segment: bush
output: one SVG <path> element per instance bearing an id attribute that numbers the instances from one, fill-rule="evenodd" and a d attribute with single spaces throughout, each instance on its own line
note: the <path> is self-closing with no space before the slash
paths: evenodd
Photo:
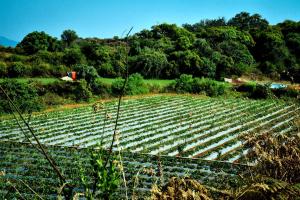
<path id="1" fill-rule="evenodd" d="M 5 59 L 5 61 L 10 62 L 22 62 L 26 61 L 27 57 L 25 56 L 19 55 L 17 54 L 13 54 L 9 56 Z"/>
<path id="2" fill-rule="evenodd" d="M 92 96 L 92 93 L 89 86 L 88 87 L 87 81 L 83 80 L 76 82 L 73 83 L 75 84 L 74 91 L 73 91 L 75 94 L 75 99 L 77 102 L 84 101 L 89 101 Z"/>
<path id="3" fill-rule="evenodd" d="M 300 92 L 294 89 L 290 88 L 282 88 L 278 89 L 272 89 L 272 91 L 276 96 L 280 98 L 285 97 L 295 98 L 299 97 L 300 93 Z"/>
<path id="4" fill-rule="evenodd" d="M 192 85 L 192 92 L 195 93 L 199 93 L 204 92 L 209 96 L 217 96 L 225 94 L 227 87 L 225 83 L 223 83 L 209 79 L 205 78 L 195 78 Z"/>
<path id="5" fill-rule="evenodd" d="M 86 80 L 88 84 L 90 84 L 99 77 L 99 76 L 96 69 L 92 66 L 84 65 L 75 65 L 73 68 L 74 72 L 75 70 L 77 74 L 77 79 L 84 79 Z"/>
<path id="6" fill-rule="evenodd" d="M 101 64 L 101 66 L 97 67 L 97 70 L 98 74 L 101 74 L 101 76 L 108 77 L 115 77 L 116 75 L 115 69 L 114 68 L 110 62 L 106 62 L 106 63 Z"/>
<path id="7" fill-rule="evenodd" d="M 48 92 L 43 96 L 41 97 L 42 99 L 43 104 L 46 105 L 51 106 L 56 105 L 60 105 L 64 103 L 64 99 L 60 96 L 54 93 Z"/>
<path id="8" fill-rule="evenodd" d="M 257 99 L 266 99 L 272 96 L 273 96 L 273 94 L 270 88 L 269 89 L 269 85 L 258 85 L 254 88 L 256 89 L 251 93 L 250 94 L 250 98 Z"/>
<path id="9" fill-rule="evenodd" d="M 247 92 L 251 94 L 256 90 L 256 88 L 257 84 L 252 82 L 248 82 L 250 83 L 245 83 L 241 85 L 240 85 L 235 89 L 239 92 Z"/>
<path id="10" fill-rule="evenodd" d="M 246 92 L 246 96 L 250 98 L 257 99 L 265 99 L 270 97 L 271 95 L 272 97 L 272 92 L 268 85 L 262 85 L 249 82 L 251 83 L 245 83 L 235 88 L 239 92 Z"/>
<path id="11" fill-rule="evenodd" d="M 192 75 L 182 74 L 179 79 L 174 80 L 176 81 L 174 88 L 175 87 L 176 92 L 181 93 L 186 93 L 184 92 L 192 93 L 193 91 L 192 92 L 193 88 L 192 90 L 193 84 L 193 79 Z"/>
<path id="12" fill-rule="evenodd" d="M 33 56 L 32 60 L 36 59 L 36 62 L 40 62 L 49 63 L 51 65 L 58 65 L 63 62 L 62 61 L 63 53 L 59 52 L 40 51 L 38 52 L 34 55 Z"/>
<path id="13" fill-rule="evenodd" d="M 51 69 L 50 65 L 46 63 L 41 63 L 37 65 L 33 65 L 31 71 L 32 78 L 33 77 L 48 77 L 51 73 L 50 69 Z"/>
<path id="14" fill-rule="evenodd" d="M 133 95 L 144 94 L 149 93 L 149 89 L 145 83 L 143 78 L 140 74 L 136 73 L 129 76 L 127 84 L 125 88 L 125 92 L 123 92 L 127 95 Z M 121 79 L 122 78 L 117 78 L 112 84 L 112 93 L 116 95 L 120 94 L 122 92 L 122 88 L 125 80 Z"/>
<path id="15" fill-rule="evenodd" d="M 6 63 L 1 61 L 0 62 L 0 78 L 2 78 L 7 77 L 8 73 L 8 69 Z"/>
<path id="16" fill-rule="evenodd" d="M 93 94 L 94 94 L 106 97 L 110 95 L 111 95 L 111 89 L 110 85 L 103 83 L 101 80 L 97 79 L 95 80 L 91 83 L 91 87 Z"/>
<path id="17" fill-rule="evenodd" d="M 222 95 L 226 92 L 227 88 L 226 84 L 220 82 L 205 78 L 194 78 L 190 75 L 182 74 L 179 79 L 176 79 L 176 82 L 174 86 L 173 86 L 175 91 L 179 93 L 185 93 L 183 92 L 192 93 L 196 93 L 198 94 L 204 92 L 206 95 L 211 96 L 215 96 Z"/>
<path id="18" fill-rule="evenodd" d="M 8 94 L 8 95 L 19 109 L 22 112 L 40 111 L 43 107 L 43 105 L 39 97 L 35 88 L 32 84 L 28 83 L 18 82 L 18 81 L 6 79 L 5 81 L 0 84 L 3 88 Z M 8 101 L 4 93 L 0 92 L 0 113 L 7 113 L 11 112 L 10 106 Z"/>
<path id="19" fill-rule="evenodd" d="M 167 88 L 165 88 L 159 84 L 155 83 L 150 84 L 149 82 L 147 85 L 147 87 L 149 90 L 149 92 L 154 93 L 158 93 L 162 92 Z"/>
<path id="20" fill-rule="evenodd" d="M 27 66 L 20 62 L 15 62 L 11 64 L 8 68 L 8 76 L 12 78 L 17 77 L 23 77 L 29 74 L 30 71 L 29 66 Z"/>
<path id="21" fill-rule="evenodd" d="M 81 52 L 79 48 L 69 48 L 71 49 L 66 49 L 64 52 L 64 54 L 62 58 L 63 63 L 68 66 L 71 66 L 76 64 L 80 64 L 84 63 L 85 58 L 83 54 Z"/>
<path id="22" fill-rule="evenodd" d="M 65 98 L 68 98 L 77 101 L 77 102 L 82 101 L 89 101 L 92 96 L 92 94 L 90 88 L 85 80 L 80 80 L 82 81 L 71 82 L 57 81 L 51 84 L 49 84 L 45 86 L 47 91 L 51 93 L 53 93 Z"/>
<path id="23" fill-rule="evenodd" d="M 50 71 L 51 75 L 57 77 L 59 77 L 66 76 L 68 71 L 69 71 L 71 70 L 67 67 L 63 65 L 53 65 L 55 66 L 51 66 Z"/>

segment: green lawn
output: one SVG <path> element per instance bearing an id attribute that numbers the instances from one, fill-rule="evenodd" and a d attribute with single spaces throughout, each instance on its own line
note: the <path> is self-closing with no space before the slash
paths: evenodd
<path id="1" fill-rule="evenodd" d="M 55 78 L 9 78 L 15 80 L 16 80 L 20 82 L 27 82 L 31 80 L 34 80 L 39 81 L 43 84 L 49 84 L 59 80 L 61 79 Z M 0 79 L 0 82 L 4 81 L 4 79 Z"/>
<path id="2" fill-rule="evenodd" d="M 22 82 L 28 82 L 30 80 L 36 80 L 42 82 L 43 84 L 47 84 L 52 83 L 61 79 L 56 78 L 12 78 L 10 79 L 16 80 Z M 166 86 L 172 82 L 174 80 L 168 80 L 150 79 L 145 79 L 145 82 L 149 84 L 157 84 L 163 87 Z M 102 81 L 107 84 L 112 84 L 112 82 L 116 79 L 114 78 L 98 78 Z M 1 82 L 5 79 L 0 79 L 0 83 Z"/>
<path id="3" fill-rule="evenodd" d="M 144 79 L 145 83 L 150 84 L 157 84 L 163 87 L 169 85 L 171 83 L 172 83 L 173 80 L 169 80 L 153 79 L 145 79 L 145 81 Z M 112 84 L 112 82 L 116 79 L 112 78 L 98 78 L 102 81 L 107 84 Z"/>

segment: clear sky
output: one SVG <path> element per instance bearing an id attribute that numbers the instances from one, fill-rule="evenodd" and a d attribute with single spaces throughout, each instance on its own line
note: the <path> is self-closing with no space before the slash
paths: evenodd
<path id="1" fill-rule="evenodd" d="M 194 23 L 198 22 L 202 19 L 212 19 L 220 17 L 224 17 L 228 20 L 236 14 L 242 11 L 252 13 L 259 13 L 273 25 L 286 19 L 300 21 L 300 0 L 198 0 L 0 0 L 0 35 L 14 40 L 19 41 L 27 34 L 33 31 L 45 31 L 51 35 L 59 38 L 63 30 L 70 29 L 75 30 L 80 37 L 94 37 L 107 38 L 115 36 L 121 36 L 124 31 L 129 30 L 132 25 L 134 27 L 133 32 L 137 32 L 143 29 L 149 29 L 153 25 L 165 22 L 180 25 L 184 23 Z"/>

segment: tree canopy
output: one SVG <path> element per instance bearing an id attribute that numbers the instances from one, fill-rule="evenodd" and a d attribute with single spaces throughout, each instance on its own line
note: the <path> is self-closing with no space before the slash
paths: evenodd
<path id="1" fill-rule="evenodd" d="M 125 73 L 125 59 L 128 51 L 128 65 L 130 73 L 140 73 L 146 78 L 177 78 L 183 73 L 192 75 L 196 77 L 206 77 L 218 79 L 225 77 L 238 76 L 246 74 L 257 73 L 262 75 L 300 82 L 299 78 L 300 54 L 300 22 L 287 20 L 272 26 L 268 21 L 258 14 L 254 13 L 240 12 L 227 21 L 224 17 L 213 19 L 205 19 L 193 24 L 184 24 L 180 26 L 174 24 L 162 23 L 136 33 L 127 38 L 128 43 L 123 39 L 116 37 L 110 39 L 88 38 L 80 38 L 74 30 L 64 30 L 59 40 L 43 32 L 34 31 L 25 36 L 15 49 L 7 50 L 14 54 L 9 57 L 0 57 L 2 77 L 11 76 L 13 71 L 17 72 L 13 76 L 38 74 L 43 76 L 42 70 L 48 70 L 45 75 L 60 74 L 53 71 L 61 66 L 70 67 L 80 64 L 93 66 L 101 77 L 118 77 Z M 38 73 L 30 73 L 34 69 Z"/>

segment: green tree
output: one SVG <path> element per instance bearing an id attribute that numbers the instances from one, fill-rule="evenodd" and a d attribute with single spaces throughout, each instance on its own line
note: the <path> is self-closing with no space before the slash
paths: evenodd
<path id="1" fill-rule="evenodd" d="M 205 57 L 201 57 L 202 63 L 202 64 L 200 68 L 201 71 L 200 76 L 206 77 L 209 78 L 215 78 L 216 76 L 216 64 L 211 60 Z"/>
<path id="2" fill-rule="evenodd" d="M 19 109 L 20 109 L 21 112 L 28 112 L 37 111 L 41 110 L 43 106 L 40 100 L 36 89 L 32 83 L 28 83 L 12 80 L 7 78 L 4 82 L 0 83 L 0 84 L 7 93 L 8 95 Z M 11 111 L 11 107 L 10 109 L 9 103 L 4 93 L 0 92 L 0 113 L 10 113 Z"/>
<path id="3" fill-rule="evenodd" d="M 277 28 L 271 28 L 267 31 L 264 31 L 255 36 L 256 44 L 252 51 L 254 56 L 256 60 L 257 61 L 261 63 L 260 68 L 264 73 L 270 73 L 272 72 L 281 73 L 283 72 L 285 68 L 284 63 L 286 59 L 288 59 L 289 55 L 289 51 L 285 44 L 284 37 L 280 30 Z M 270 68 L 266 68 L 264 67 L 271 66 L 274 65 L 274 70 Z M 269 62 L 273 65 L 264 65 L 265 62 Z"/>
<path id="4" fill-rule="evenodd" d="M 22 41 L 16 46 L 19 47 L 27 54 L 30 55 L 35 53 L 41 50 L 54 51 L 58 50 L 59 48 L 59 43 L 57 39 L 50 36 L 44 32 L 39 32 L 35 31 L 35 32 L 30 33 L 24 37 Z"/>
<path id="5" fill-rule="evenodd" d="M 8 68 L 8 76 L 12 78 L 19 77 L 26 77 L 30 72 L 30 68 L 24 64 L 20 62 L 14 62 L 10 64 Z"/>
<path id="6" fill-rule="evenodd" d="M 96 69 L 92 66 L 84 65 L 75 65 L 74 67 L 73 65 L 73 70 L 76 71 L 77 75 L 77 79 L 84 79 L 86 80 L 88 84 L 90 84 L 98 78 L 99 76 Z"/>
<path id="7" fill-rule="evenodd" d="M 201 68 L 202 64 L 203 66 L 203 62 L 196 52 L 189 50 L 185 51 L 179 51 L 173 52 L 170 56 L 171 59 L 175 61 L 176 65 L 178 68 L 180 73 L 183 74 L 191 74 L 195 76 L 200 76 L 202 75 Z"/>
<path id="8" fill-rule="evenodd" d="M 157 51 L 152 49 L 147 48 L 142 50 L 141 54 L 137 55 L 138 56 L 133 57 L 130 63 L 130 71 L 133 72 L 137 72 L 141 73 L 142 76 L 149 78 L 160 78 L 164 75 L 162 75 L 162 71 L 168 66 L 168 61 L 166 55 L 162 52 Z"/>
<path id="9" fill-rule="evenodd" d="M 85 58 L 83 54 L 81 52 L 79 48 L 67 48 L 69 49 L 65 49 L 64 54 L 62 58 L 63 63 L 68 66 L 71 66 L 77 64 L 81 64 L 85 63 Z"/>
<path id="10" fill-rule="evenodd" d="M 8 73 L 8 68 L 6 63 L 1 61 L 0 62 L 0 77 L 2 78 L 7 77 Z"/>
<path id="11" fill-rule="evenodd" d="M 183 28 L 179 27 L 174 24 L 168 24 L 164 23 L 156 26 L 153 26 L 151 31 L 154 39 L 160 39 L 164 37 L 167 37 L 174 41 L 178 41 L 176 43 L 179 49 L 185 49 L 194 43 L 195 39 L 195 35 L 187 30 Z"/>
<path id="12" fill-rule="evenodd" d="M 259 14 L 255 14 L 251 15 L 249 13 L 245 12 L 242 12 L 236 15 L 228 21 L 228 25 L 237 27 L 238 28 L 242 30 L 247 30 L 245 31 L 254 30 L 264 30 L 268 28 L 268 22 L 267 20 L 262 18 Z"/>
<path id="13" fill-rule="evenodd" d="M 147 86 L 144 81 L 143 77 L 140 74 L 136 73 L 135 74 L 131 74 L 128 79 L 128 81 L 125 88 L 125 93 L 126 95 L 130 95 L 145 94 L 149 92 L 149 90 Z M 112 90 L 113 94 L 117 95 L 121 93 L 122 91 L 123 85 L 125 80 L 121 79 L 122 78 L 117 78 L 112 84 Z"/>
<path id="14" fill-rule="evenodd" d="M 280 23 L 279 23 L 275 26 L 278 26 L 281 30 L 284 36 L 288 35 L 290 33 L 300 33 L 300 21 L 296 22 L 291 20 L 285 20 L 284 22 Z"/>
<path id="15" fill-rule="evenodd" d="M 216 79 L 219 80 L 223 80 L 224 76 L 225 77 L 231 76 L 231 72 L 234 67 L 234 62 L 232 58 L 221 54 L 218 51 L 217 53 L 215 52 L 213 56 L 214 61 L 215 59 L 216 67 Z"/>
<path id="16" fill-rule="evenodd" d="M 237 75 L 239 76 L 245 73 L 250 71 L 252 68 L 251 68 L 254 63 L 254 59 L 246 46 L 238 42 L 228 40 L 230 41 L 225 41 L 220 43 L 219 46 L 220 49 L 222 54 L 232 58 L 234 62 L 232 68 L 225 74 L 229 75 Z"/>
<path id="17" fill-rule="evenodd" d="M 255 43 L 251 35 L 247 32 L 240 31 L 238 30 L 234 27 L 210 27 L 205 30 L 207 31 L 200 36 L 205 38 L 207 38 L 206 39 L 212 47 L 212 48 L 216 48 L 217 45 L 222 42 L 228 40 L 240 42 L 248 47 L 250 47 L 254 46 Z"/>
<path id="18" fill-rule="evenodd" d="M 211 56 L 213 52 L 213 50 L 210 45 L 206 39 L 201 38 L 196 40 L 193 46 L 196 51 L 197 51 L 198 55 L 207 57 L 211 57 Z"/>
<path id="19" fill-rule="evenodd" d="M 64 43 L 66 47 L 69 47 L 77 38 L 78 40 L 78 36 L 74 30 L 65 30 L 61 35 L 61 39 L 63 43 Z"/>
<path id="20" fill-rule="evenodd" d="M 295 33 L 291 32 L 292 33 L 287 34 L 286 39 L 286 44 L 292 54 L 293 53 L 300 61 L 300 53 L 299 55 L 300 49 L 300 31 L 299 33 Z"/>

